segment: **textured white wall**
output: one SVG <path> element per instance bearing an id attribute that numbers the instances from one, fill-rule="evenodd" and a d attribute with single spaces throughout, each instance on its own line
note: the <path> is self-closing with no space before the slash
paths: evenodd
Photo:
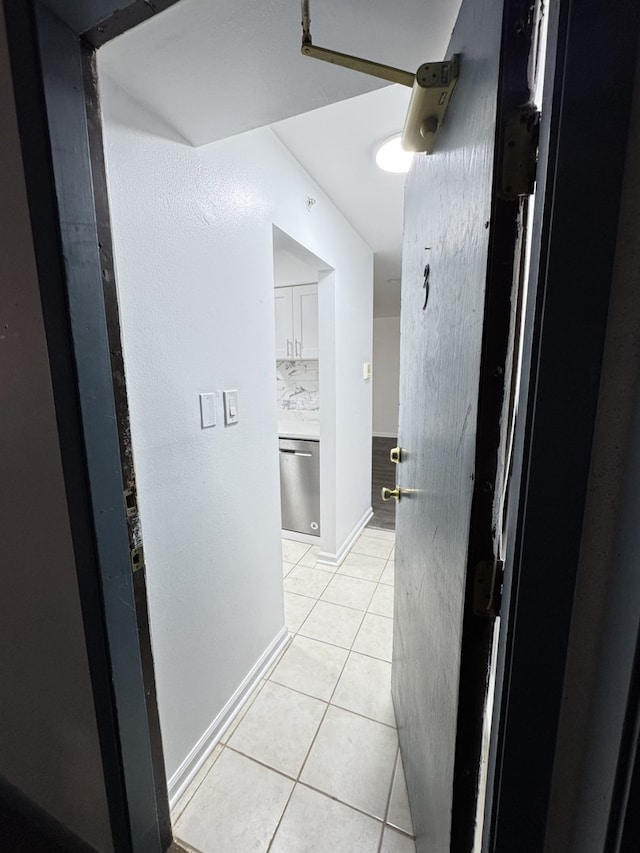
<path id="1" fill-rule="evenodd" d="M 385 435 L 396 436 L 398 431 L 399 380 L 400 346 L 400 317 L 395 317 L 374 318 L 373 325 L 373 435 Z"/>
<path id="2" fill-rule="evenodd" d="M 3 14 L 0 7 L 0 154 L 2 177 L 0 196 L 0 412 L 0 468 L 4 499 L 0 516 L 0 560 L 2 567 L 0 609 L 0 782 L 9 784 L 97 851 L 111 850 L 112 842 L 69 522 L 45 336 L 15 113 Z"/>
<path id="3" fill-rule="evenodd" d="M 369 504 L 371 389 L 362 379 L 360 363 L 371 358 L 372 252 L 267 128 L 197 149 L 171 138 L 171 131 L 137 105 L 105 76 L 101 80 L 110 199 L 133 439 L 148 576 L 151 620 L 160 712 L 168 775 L 172 775 L 283 626 L 274 328 L 273 223 L 336 269 L 320 285 L 320 321 L 328 331 L 321 351 L 323 403 L 322 453 L 336 459 L 332 482 L 322 481 L 336 499 L 324 533 L 338 543 L 345 528 L 352 529 Z M 199 428 L 198 392 L 238 388 L 240 423 L 231 427 Z M 309 212 L 305 205 L 308 194 L 319 200 Z"/>

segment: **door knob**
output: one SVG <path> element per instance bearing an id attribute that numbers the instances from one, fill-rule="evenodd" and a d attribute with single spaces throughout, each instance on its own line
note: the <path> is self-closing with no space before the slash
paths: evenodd
<path id="1" fill-rule="evenodd" d="M 400 501 L 401 493 L 400 487 L 396 485 L 394 489 L 383 487 L 381 491 L 381 496 L 383 501 L 387 501 L 393 498 L 398 502 Z"/>
<path id="2" fill-rule="evenodd" d="M 399 464 L 402 460 L 402 449 L 399 447 L 395 447 L 390 450 L 389 456 L 392 463 Z"/>

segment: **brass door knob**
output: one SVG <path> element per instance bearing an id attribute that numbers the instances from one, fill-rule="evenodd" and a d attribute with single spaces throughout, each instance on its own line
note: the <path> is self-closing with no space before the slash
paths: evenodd
<path id="1" fill-rule="evenodd" d="M 381 496 L 383 501 L 387 501 L 393 498 L 398 502 L 400 501 L 401 493 L 400 487 L 396 485 L 394 489 L 383 487 L 381 491 Z"/>
<path id="2" fill-rule="evenodd" d="M 389 456 L 392 463 L 399 464 L 402 460 L 402 449 L 399 447 L 395 447 L 390 450 Z"/>

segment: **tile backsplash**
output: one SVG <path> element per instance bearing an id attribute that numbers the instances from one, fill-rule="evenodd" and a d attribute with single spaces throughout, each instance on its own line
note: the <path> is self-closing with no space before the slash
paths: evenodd
<path id="1" fill-rule="evenodd" d="M 317 360 L 277 360 L 276 364 L 277 384 L 277 402 L 278 412 L 281 420 L 319 420 L 319 373 Z"/>

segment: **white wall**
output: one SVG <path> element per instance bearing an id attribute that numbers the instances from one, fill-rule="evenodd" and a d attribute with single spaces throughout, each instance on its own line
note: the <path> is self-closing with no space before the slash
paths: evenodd
<path id="1" fill-rule="evenodd" d="M 333 422 L 322 426 L 322 450 L 336 457 L 335 509 L 327 533 L 340 543 L 369 507 L 371 388 L 362 379 L 361 362 L 371 360 L 372 252 L 267 128 L 194 150 L 171 137 L 172 133 L 107 79 L 101 76 L 109 188 L 134 451 L 146 559 L 159 706 L 168 776 L 172 778 L 247 674 L 283 629 L 273 291 L 273 223 L 336 269 L 320 287 L 320 322 L 329 323 L 336 356 L 321 352 L 323 395 L 333 385 Z M 200 429 L 198 392 L 238 388 L 240 424 Z M 308 194 L 318 199 L 310 212 L 305 205 Z"/>
<path id="2" fill-rule="evenodd" d="M 318 281 L 318 267 L 313 267 L 306 263 L 284 248 L 278 247 L 276 238 L 274 235 L 274 286 L 278 287 L 302 284 L 313 283 Z"/>
<path id="3" fill-rule="evenodd" d="M 19 144 L 3 16 L 0 8 L 0 159 L 1 166 L 0 219 L 0 471 L 3 498 L 0 525 L 2 579 L 0 594 L 0 790 L 7 785 L 98 851 L 113 849 L 102 767 L 63 476 L 46 343 Z"/>
<path id="4" fill-rule="evenodd" d="M 373 436 L 397 436 L 398 428 L 400 337 L 400 317 L 380 317 L 373 320 Z"/>

